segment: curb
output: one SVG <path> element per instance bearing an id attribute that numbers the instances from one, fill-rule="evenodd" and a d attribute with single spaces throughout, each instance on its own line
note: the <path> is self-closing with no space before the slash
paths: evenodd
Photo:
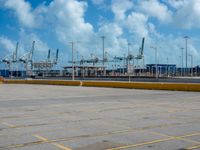
<path id="1" fill-rule="evenodd" d="M 8 84 L 34 84 L 53 85 L 74 86 L 94 87 L 100 87 L 117 88 L 136 89 L 158 90 L 163 90 L 182 91 L 187 91 L 200 92 L 200 84 L 198 83 L 162 83 L 144 82 L 116 82 L 110 81 L 112 82 L 98 81 L 76 81 L 58 80 L 16 80 L 4 79 L 6 80 L 0 80 L 0 84 L 3 81 L 3 83 Z"/>

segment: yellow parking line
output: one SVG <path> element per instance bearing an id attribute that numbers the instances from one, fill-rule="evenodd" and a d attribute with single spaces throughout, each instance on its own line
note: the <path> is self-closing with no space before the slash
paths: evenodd
<path id="1" fill-rule="evenodd" d="M 3 124 L 10 128 L 16 128 L 18 126 L 5 122 L 1 123 Z"/>
<path id="2" fill-rule="evenodd" d="M 178 137 L 184 138 L 189 137 L 196 136 L 200 135 L 200 132 L 196 132 L 196 133 L 187 134 L 187 135 L 180 136 Z"/>
<path id="3" fill-rule="evenodd" d="M 200 145 L 195 145 L 197 146 L 194 146 L 186 148 L 186 150 L 192 150 L 200 148 Z"/>
<path id="4" fill-rule="evenodd" d="M 194 133 L 183 136 L 172 136 L 161 133 L 155 132 L 150 132 L 156 135 L 158 135 L 170 138 L 170 137 L 176 139 L 185 141 L 197 144 L 200 144 L 200 142 L 194 140 L 188 139 L 185 138 L 190 137 L 195 135 L 199 135 L 200 133 Z"/>
<path id="5" fill-rule="evenodd" d="M 49 141 L 49 140 L 39 135 L 35 134 L 33 134 L 33 136 L 43 141 Z"/>
<path id="6" fill-rule="evenodd" d="M 199 144 L 200 144 L 200 142 L 188 139 L 184 139 L 184 138 L 189 137 L 200 135 L 200 133 L 193 133 L 181 136 L 170 136 L 160 133 L 154 132 L 150 132 L 158 135 L 161 135 L 166 137 L 168 138 L 155 140 L 153 141 L 143 142 L 135 144 L 127 145 L 119 147 L 107 149 L 108 150 L 118 150 L 130 148 L 142 146 L 152 144 L 163 142 L 177 139 L 185 140 L 185 141 L 194 143 Z M 191 146 L 189 150 L 192 148 L 194 149 L 199 148 L 200 148 L 200 145 L 192 147 Z"/>
<path id="7" fill-rule="evenodd" d="M 63 150 L 73 150 L 69 148 L 62 145 L 58 143 L 52 142 L 46 138 L 36 134 L 33 134 L 33 136 L 45 142 L 48 142 L 53 145 Z"/>
<path id="8" fill-rule="evenodd" d="M 166 139 L 161 139 L 147 142 L 144 142 L 136 144 L 128 145 L 114 148 L 106 149 L 109 150 L 118 150 L 130 148 L 142 146 L 151 144 L 163 142 L 168 141 L 173 139 L 175 138 L 164 138 Z"/>

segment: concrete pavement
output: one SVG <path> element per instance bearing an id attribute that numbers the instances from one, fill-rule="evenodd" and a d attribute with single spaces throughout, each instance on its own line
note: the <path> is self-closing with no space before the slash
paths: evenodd
<path id="1" fill-rule="evenodd" d="M 0 87 L 0 149 L 27 150 L 34 150 L 36 149 L 49 150 L 119 150 L 123 149 L 130 150 L 173 150 L 196 149 L 200 149 L 200 93 L 196 92 L 159 91 L 151 90 L 118 89 L 106 88 L 82 87 L 61 86 L 41 85 L 30 85 L 2 84 Z"/>

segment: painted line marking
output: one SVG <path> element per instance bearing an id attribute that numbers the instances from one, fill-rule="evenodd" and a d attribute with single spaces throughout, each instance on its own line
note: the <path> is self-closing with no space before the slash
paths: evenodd
<path id="1" fill-rule="evenodd" d="M 170 137 L 175 139 L 182 140 L 188 142 L 195 143 L 196 144 L 200 144 L 200 142 L 193 140 L 187 139 L 185 138 L 190 137 L 196 135 L 200 135 L 200 133 L 196 134 L 198 133 L 189 134 L 184 136 L 172 136 L 161 133 L 155 132 L 149 132 L 153 134 L 162 136 L 170 138 Z"/>
<path id="2" fill-rule="evenodd" d="M 200 135 L 200 133 L 193 133 L 185 135 L 179 136 L 168 136 L 164 134 L 158 133 L 155 134 L 159 135 L 157 134 L 162 135 L 168 138 L 162 139 L 161 139 L 150 141 L 140 143 L 128 145 L 123 146 L 114 148 L 106 149 L 109 150 L 118 150 L 130 148 L 142 146 L 152 144 L 163 142 L 174 140 L 178 139 L 179 141 L 180 139 L 183 140 L 183 138 L 190 137 L 198 135 Z M 197 143 L 200 144 L 200 142 L 195 141 L 187 139 L 185 139 L 185 141 L 187 140 L 187 142 Z M 199 146 L 200 148 L 200 145 Z"/>
<path id="3" fill-rule="evenodd" d="M 67 147 L 65 147 L 65 146 L 55 142 L 52 142 L 46 138 L 36 134 L 34 134 L 32 135 L 38 139 L 43 140 L 41 141 L 49 143 L 63 150 L 73 150 Z"/>
<path id="4" fill-rule="evenodd" d="M 16 128 L 18 126 L 5 122 L 1 123 L 4 125 L 5 125 L 10 128 Z"/>
<path id="5" fill-rule="evenodd" d="M 128 145 L 114 148 L 106 149 L 109 150 L 118 150 L 130 148 L 142 146 L 151 144 L 163 142 L 172 140 L 175 138 L 167 138 L 163 139 L 160 139 L 152 141 L 139 143 L 137 144 Z"/>
<path id="6" fill-rule="evenodd" d="M 186 148 L 186 150 L 191 150 L 200 148 L 200 145 L 195 145 L 197 146 L 194 146 Z"/>

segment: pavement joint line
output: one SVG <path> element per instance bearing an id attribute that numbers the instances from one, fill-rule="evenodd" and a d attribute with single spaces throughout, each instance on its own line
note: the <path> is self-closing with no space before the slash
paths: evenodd
<path id="1" fill-rule="evenodd" d="M 200 135 L 200 131 L 199 133 L 193 133 L 185 135 L 179 136 L 169 136 L 165 135 L 165 137 L 166 137 L 168 138 L 163 139 L 159 139 L 151 141 L 144 142 L 128 145 L 118 147 L 106 149 L 109 150 L 118 150 L 130 148 L 143 146 L 146 145 L 158 143 L 163 142 L 174 140 L 178 140 L 176 139 L 180 140 L 180 138 L 192 137 L 193 136 Z M 164 136 L 164 134 L 160 134 L 158 135 L 162 135 Z M 200 145 L 197 146 L 199 146 L 198 149 L 200 146 Z"/>
<path id="2" fill-rule="evenodd" d="M 31 135 L 35 137 L 38 139 L 51 144 L 63 150 L 73 150 L 67 147 L 65 147 L 65 146 L 55 142 L 52 142 L 46 138 L 36 134 Z"/>
<path id="3" fill-rule="evenodd" d="M 4 122 L 1 124 L 8 126 L 6 127 L 18 129 L 23 128 L 37 126 L 42 126 L 47 124 L 37 124 L 23 125 L 15 125 L 5 122 Z"/>

